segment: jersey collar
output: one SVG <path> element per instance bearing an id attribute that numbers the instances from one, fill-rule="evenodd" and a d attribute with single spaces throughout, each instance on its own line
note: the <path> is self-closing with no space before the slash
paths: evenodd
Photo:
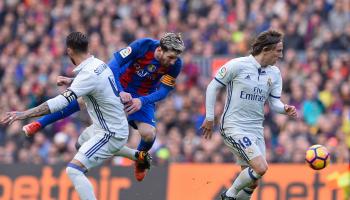
<path id="1" fill-rule="evenodd" d="M 255 59 L 253 55 L 249 55 L 249 57 L 254 66 L 258 69 L 262 69 L 261 68 L 260 62 L 259 64 L 256 59 Z"/>
<path id="2" fill-rule="evenodd" d="M 77 67 L 73 69 L 73 72 L 76 74 L 80 72 L 83 68 L 84 67 L 95 58 L 94 57 L 93 55 L 89 57 L 79 64 Z"/>

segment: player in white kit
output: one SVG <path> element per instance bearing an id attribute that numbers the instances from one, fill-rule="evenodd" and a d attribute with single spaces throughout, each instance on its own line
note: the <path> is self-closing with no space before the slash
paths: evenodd
<path id="1" fill-rule="evenodd" d="M 148 166 L 151 158 L 147 152 L 139 152 L 136 150 L 125 147 L 129 133 L 128 124 L 124 110 L 124 106 L 121 102 L 112 71 L 104 62 L 96 58 L 88 53 L 88 38 L 83 34 L 79 32 L 73 32 L 67 36 L 66 42 L 68 55 L 73 63 L 78 66 L 73 70 L 76 75 L 70 87 L 61 94 L 34 108 L 21 112 L 8 112 L 4 118 L 0 121 L 3 124 L 10 124 L 14 121 L 40 116 L 58 111 L 66 107 L 72 101 L 80 97 L 84 100 L 89 114 L 92 120 L 93 124 L 84 130 L 79 139 L 79 144 L 82 145 L 76 155 L 68 165 L 66 171 L 69 177 L 82 200 L 92 200 L 96 199 L 93 188 L 91 184 L 85 175 L 88 170 L 100 164 L 107 159 L 115 155 L 120 155 L 131 159 L 144 161 Z"/>
<path id="2" fill-rule="evenodd" d="M 274 112 L 285 114 L 293 117 L 297 117 L 296 107 L 281 103 L 280 99 L 282 88 L 282 79 L 279 69 L 274 65 L 280 57 L 282 59 L 283 44 L 282 40 L 283 38 L 282 34 L 274 30 L 270 30 L 259 34 L 252 45 L 251 55 L 230 60 L 219 69 L 215 77 L 210 83 L 207 88 L 206 97 L 206 118 L 202 126 L 204 136 L 207 140 L 211 138 L 214 121 L 214 108 L 217 92 L 221 87 L 226 87 L 227 97 L 224 110 L 221 118 L 220 131 L 225 143 L 231 150 L 237 158 L 237 162 L 243 169 L 230 188 L 220 195 L 222 200 L 249 200 L 254 190 L 257 186 L 257 181 L 264 175 L 268 168 L 265 156 L 265 145 L 263 131 L 264 105 L 267 100 L 270 107 Z"/>

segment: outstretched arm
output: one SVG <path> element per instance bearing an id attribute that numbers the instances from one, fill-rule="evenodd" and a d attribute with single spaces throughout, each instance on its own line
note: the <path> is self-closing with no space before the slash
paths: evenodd
<path id="1" fill-rule="evenodd" d="M 89 92 L 94 89 L 94 84 L 92 84 L 90 80 L 94 80 L 94 76 L 88 72 L 82 71 L 74 80 L 71 87 L 67 89 L 61 94 L 57 96 L 34 108 L 27 110 L 23 112 L 8 112 L 4 118 L 0 122 L 0 123 L 5 124 L 10 124 L 17 120 L 21 120 L 33 117 L 36 117 L 51 113 L 53 113 L 61 110 L 71 103 L 78 100 L 77 99 L 81 96 Z"/>
<path id="2" fill-rule="evenodd" d="M 51 99 L 38 106 L 28 110 L 21 112 L 15 111 L 11 112 L 7 112 L 5 116 L 0 122 L 3 124 L 11 124 L 15 121 L 18 120 L 22 120 L 34 117 L 42 116 L 43 115 L 58 111 L 65 107 L 72 101 L 76 100 L 77 98 L 76 94 L 72 91 L 68 89 L 66 91 L 59 95 L 54 98 Z"/>
<path id="3" fill-rule="evenodd" d="M 41 129 L 47 126 L 48 125 L 53 123 L 70 115 L 78 111 L 83 108 L 84 108 L 84 103 L 81 97 L 77 100 L 79 101 L 75 100 L 68 104 L 68 106 L 61 110 L 44 116 L 38 119 L 37 122 L 41 125 L 40 128 Z M 66 76 L 58 76 L 56 82 L 58 86 L 69 86 L 73 82 L 74 78 L 64 77 Z"/>
<path id="4" fill-rule="evenodd" d="M 46 114 L 50 113 L 50 110 L 48 105 L 47 102 L 44 103 L 34 108 L 27 110 L 23 112 L 19 112 L 15 111 L 11 112 L 7 112 L 3 119 L 1 119 L 0 123 L 3 124 L 12 124 L 14 121 L 19 120 L 23 120 L 29 118 L 41 116 Z"/>
<path id="5" fill-rule="evenodd" d="M 71 102 L 68 106 L 61 110 L 44 116 L 38 119 L 37 122 L 39 122 L 41 126 L 41 128 L 45 128 L 44 127 L 57 121 L 65 118 L 73 114 L 74 113 L 79 111 L 85 107 L 82 98 L 77 99 L 79 100 L 75 100 Z"/>

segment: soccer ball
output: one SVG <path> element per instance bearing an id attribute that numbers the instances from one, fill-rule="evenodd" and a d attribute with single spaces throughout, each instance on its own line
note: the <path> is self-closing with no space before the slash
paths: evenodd
<path id="1" fill-rule="evenodd" d="M 330 162 L 330 155 L 325 147 L 321 145 L 314 145 L 310 147 L 309 147 L 307 151 L 306 150 L 306 155 L 305 159 L 308 164 L 312 169 L 316 170 L 320 170 L 325 168 Z"/>

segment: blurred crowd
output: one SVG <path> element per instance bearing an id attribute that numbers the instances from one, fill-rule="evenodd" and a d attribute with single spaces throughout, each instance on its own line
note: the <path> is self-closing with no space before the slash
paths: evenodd
<path id="1" fill-rule="evenodd" d="M 224 145 L 217 126 L 211 140 L 204 140 L 199 129 L 205 115 L 204 103 L 206 86 L 211 81 L 212 77 L 201 74 L 202 68 L 210 67 L 210 63 L 205 65 L 198 64 L 194 58 L 212 60 L 219 57 L 231 58 L 248 55 L 251 40 L 259 33 L 270 28 L 280 30 L 285 34 L 284 59 L 277 64 L 281 71 L 284 85 L 282 99 L 286 103 L 294 105 L 298 108 L 300 119 L 294 120 L 283 115 L 271 113 L 266 106 L 265 134 L 268 162 L 289 162 L 300 163 L 304 162 L 305 150 L 315 143 L 324 145 L 329 149 L 333 163 L 349 163 L 350 136 L 350 0 L 344 0 L 132 0 L 78 0 L 74 1 L 62 0 L 6 0 L 0 2 L 0 112 L 26 109 L 36 106 L 58 94 L 66 88 L 56 86 L 56 76 L 61 75 L 73 77 L 73 66 L 65 54 L 65 37 L 72 31 L 80 31 L 88 34 L 90 41 L 90 53 L 107 62 L 114 51 L 124 47 L 135 39 L 145 37 L 159 38 L 165 31 L 181 32 L 187 48 L 182 56 L 184 63 L 184 67 L 177 80 L 176 88 L 167 99 L 157 104 L 157 139 L 151 151 L 155 161 L 159 165 L 174 162 L 213 162 L 218 163 L 235 161 L 232 154 Z M 10 126 L 0 128 L 0 163 L 39 163 L 53 164 L 70 161 L 75 152 L 74 145 L 80 133 L 90 122 L 86 111 L 81 111 L 44 129 L 32 138 L 26 138 L 21 131 L 23 125 L 32 121 L 18 121 Z M 216 110 L 216 118 L 218 123 L 225 100 L 225 91 L 222 91 L 217 99 Z M 131 129 L 128 146 L 136 147 L 140 137 L 135 130 Z M 127 165 L 128 161 L 121 158 L 114 158 L 109 163 L 117 165 Z"/>

